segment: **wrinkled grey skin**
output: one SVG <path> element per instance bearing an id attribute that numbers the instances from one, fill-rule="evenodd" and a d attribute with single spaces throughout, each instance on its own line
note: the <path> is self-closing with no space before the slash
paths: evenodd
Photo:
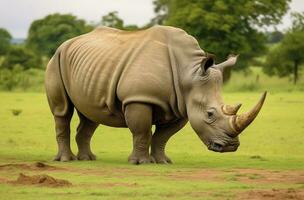
<path id="1" fill-rule="evenodd" d="M 58 161 L 83 160 L 95 160 L 96 156 L 92 152 L 90 146 L 91 137 L 99 124 L 115 127 L 128 127 L 133 134 L 133 150 L 127 161 L 133 164 L 138 164 L 155 162 L 167 164 L 172 162 L 165 152 L 165 146 L 170 137 L 184 127 L 189 120 L 192 127 L 202 141 L 210 150 L 218 152 L 227 152 L 236 151 L 239 145 L 238 135 L 256 116 L 260 109 L 265 98 L 265 94 L 256 107 L 248 113 L 243 115 L 236 115 L 239 106 L 226 106 L 221 98 L 222 74 L 225 67 L 229 67 L 235 64 L 237 56 L 232 56 L 226 61 L 217 65 L 214 64 L 214 57 L 198 49 L 195 54 L 200 60 L 195 57 L 195 63 L 189 67 L 181 67 L 177 71 L 180 79 L 172 94 L 166 94 L 163 96 L 171 96 L 178 100 L 170 102 L 171 108 L 176 115 L 163 110 L 155 101 L 153 95 L 145 94 L 142 101 L 126 101 L 132 97 L 132 91 L 138 92 L 134 84 L 138 80 L 131 75 L 123 76 L 124 71 L 117 77 L 119 84 L 113 86 L 112 81 L 110 87 L 106 85 L 99 85 L 95 82 L 110 79 L 113 72 L 104 70 L 102 76 L 84 76 L 87 67 L 89 71 L 93 69 L 106 69 L 106 66 L 100 66 L 93 61 L 98 59 L 98 49 L 89 54 L 85 52 L 85 47 L 78 48 L 79 54 L 73 52 L 73 44 L 85 37 L 86 41 L 94 40 L 99 32 L 87 36 L 64 43 L 58 50 L 47 66 L 45 84 L 49 104 L 54 117 L 56 128 L 56 137 L 58 145 L 58 155 L 53 159 Z M 77 111 L 80 121 L 77 131 L 76 140 L 79 150 L 76 157 L 70 149 L 70 121 L 75 107 Z M 155 89 L 156 85 L 148 84 L 148 79 L 144 79 L 138 87 L 148 87 L 143 91 L 157 91 L 154 95 L 161 95 L 162 91 Z M 159 77 L 155 74 L 157 69 L 156 65 L 149 72 L 137 72 L 152 78 Z M 159 27 L 151 29 L 151 31 L 157 30 L 157 34 L 164 30 L 175 31 L 173 28 Z M 105 32 L 115 33 L 120 31 L 112 29 Z M 143 36 L 146 38 L 156 33 L 152 32 Z M 156 125 L 156 129 L 152 136 L 152 125 Z M 159 83 L 171 80 L 168 76 L 165 81 L 161 79 Z M 178 29 L 177 34 L 186 35 Z M 192 43 L 193 39 L 183 35 Z M 94 52 L 97 56 L 89 59 Z M 112 85 L 113 91 L 107 91 Z M 195 48 L 199 48 L 197 44 L 193 43 Z M 163 97 L 158 97 L 166 103 Z M 106 93 L 112 94 L 107 98 Z M 80 60 L 74 62 L 79 56 Z M 90 62 L 90 67 L 85 65 Z M 138 34 L 146 34 L 144 31 Z M 121 68 L 127 68 L 123 64 Z M 120 38 L 124 40 L 125 35 Z M 180 57 L 181 61 L 186 61 Z M 128 65 L 129 69 L 133 67 Z M 104 29 L 100 31 L 104 33 Z M 76 71 L 71 71 L 76 68 Z M 150 70 L 150 68 L 143 69 Z"/>

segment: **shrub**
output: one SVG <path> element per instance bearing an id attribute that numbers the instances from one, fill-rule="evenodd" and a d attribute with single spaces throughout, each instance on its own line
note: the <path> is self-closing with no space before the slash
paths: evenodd
<path id="1" fill-rule="evenodd" d="M 14 116 L 17 116 L 22 113 L 22 110 L 20 109 L 12 109 L 11 111 Z"/>
<path id="2" fill-rule="evenodd" d="M 7 90 L 11 91 L 17 85 L 19 81 L 19 74 L 22 69 L 20 66 L 16 65 L 13 69 L 13 70 L 6 69 L 2 69 L 0 72 L 0 83 L 1 89 Z"/>
<path id="3" fill-rule="evenodd" d="M 13 90 L 20 90 L 24 91 L 28 90 L 35 91 L 43 91 L 44 73 L 44 71 L 39 69 L 31 69 L 24 71 L 22 67 L 19 65 L 15 65 L 13 69 L 11 70 L 5 69 L 1 69 L 0 72 L 0 90 L 12 91 Z"/>
<path id="4" fill-rule="evenodd" d="M 10 69 L 11 70 L 13 69 L 15 65 L 19 65 L 25 70 L 32 68 L 41 68 L 42 61 L 40 57 L 35 55 L 31 50 L 27 49 L 23 48 L 25 47 L 13 46 L 15 47 L 11 47 L 7 52 L 1 65 L 2 68 Z"/>

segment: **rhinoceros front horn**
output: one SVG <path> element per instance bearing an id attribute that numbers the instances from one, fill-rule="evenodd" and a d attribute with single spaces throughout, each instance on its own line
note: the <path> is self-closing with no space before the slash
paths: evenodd
<path id="1" fill-rule="evenodd" d="M 264 92 L 261 97 L 258 103 L 248 112 L 244 113 L 240 115 L 234 115 L 231 119 L 230 123 L 236 134 L 237 135 L 241 133 L 256 117 L 261 109 L 265 100 L 267 92 Z"/>

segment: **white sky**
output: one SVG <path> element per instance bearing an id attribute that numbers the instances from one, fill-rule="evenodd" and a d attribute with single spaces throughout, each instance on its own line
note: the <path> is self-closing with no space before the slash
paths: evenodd
<path id="1" fill-rule="evenodd" d="M 70 13 L 89 22 L 96 22 L 100 21 L 101 17 L 111 11 L 118 11 L 120 17 L 124 20 L 126 24 L 132 24 L 143 25 L 149 22 L 154 15 L 152 0 L 0 0 L 0 27 L 6 28 L 15 38 L 25 38 L 29 27 L 33 20 L 41 18 L 49 14 L 57 12 L 62 13 Z M 293 0 L 290 6 L 292 11 L 304 11 L 304 0 Z M 285 29 L 291 24 L 289 15 L 284 17 L 282 25 L 278 26 L 279 30 Z"/>

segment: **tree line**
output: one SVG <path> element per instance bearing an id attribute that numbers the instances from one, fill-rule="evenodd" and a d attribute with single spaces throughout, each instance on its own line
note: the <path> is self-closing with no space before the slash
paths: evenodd
<path id="1" fill-rule="evenodd" d="M 29 28 L 28 35 L 24 44 L 20 45 L 14 45 L 10 44 L 12 37 L 8 31 L 2 28 L 0 30 L 0 69 L 12 70 L 17 67 L 23 70 L 27 70 L 31 68 L 42 68 L 61 43 L 73 37 L 89 32 L 99 25 L 113 27 L 125 30 L 135 30 L 148 28 L 156 24 L 173 26 L 181 28 L 185 30 L 196 38 L 204 50 L 217 55 L 217 61 L 220 62 L 226 58 L 230 53 L 240 54 L 240 61 L 235 69 L 244 70 L 249 66 L 256 62 L 256 58 L 267 54 L 265 63 L 260 63 L 263 67 L 264 72 L 270 75 L 287 76 L 293 74 L 295 84 L 298 79 L 299 69 L 304 59 L 303 53 L 304 49 L 304 13 L 293 13 L 293 26 L 284 34 L 278 31 L 268 33 L 264 30 L 270 26 L 274 26 L 278 24 L 289 9 L 289 4 L 291 0 L 255 0 L 257 1 L 245 0 L 236 1 L 228 0 L 216 0 L 212 1 L 204 0 L 154 0 L 155 17 L 147 24 L 141 27 L 134 25 L 126 25 L 116 12 L 111 12 L 101 18 L 100 22 L 95 24 L 91 24 L 70 14 L 52 14 L 40 19 L 33 21 Z M 270 50 L 267 46 L 267 42 L 279 42 L 275 47 Z M 230 72 L 228 76 L 223 78 L 228 79 Z"/>

